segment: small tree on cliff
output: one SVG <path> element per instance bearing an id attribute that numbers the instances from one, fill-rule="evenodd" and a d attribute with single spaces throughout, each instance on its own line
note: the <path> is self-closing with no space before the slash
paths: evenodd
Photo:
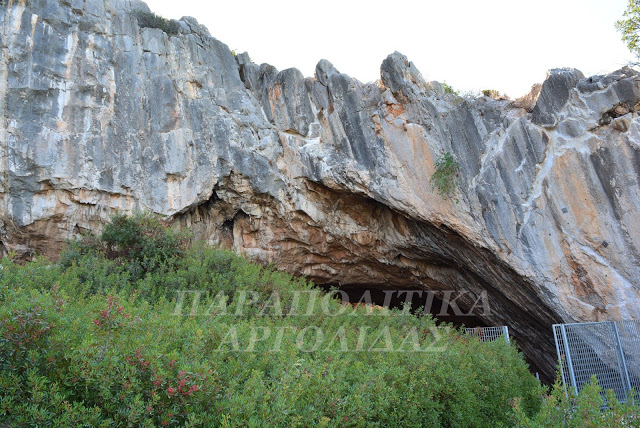
<path id="1" fill-rule="evenodd" d="M 623 19 L 617 21 L 615 25 L 617 30 L 621 32 L 623 41 L 624 41 L 631 52 L 638 57 L 640 57 L 640 0 L 629 0 L 626 11 L 624 12 Z"/>
<path id="2" fill-rule="evenodd" d="M 445 199 L 453 197 L 458 186 L 458 175 L 460 167 L 458 163 L 450 152 L 447 152 L 435 162 L 435 171 L 432 175 L 430 182 L 433 190 L 437 190 L 440 195 Z M 457 198 L 455 202 L 459 202 Z"/>

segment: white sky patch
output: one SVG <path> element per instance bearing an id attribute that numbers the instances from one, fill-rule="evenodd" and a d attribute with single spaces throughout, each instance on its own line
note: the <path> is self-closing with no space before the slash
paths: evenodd
<path id="1" fill-rule="evenodd" d="M 615 21 L 621 18 L 628 0 L 539 0 L 534 2 L 521 0 L 395 1 L 326 0 L 313 2 L 294 0 L 256 1 L 148 0 L 147 5 L 156 13 L 168 18 L 178 19 L 183 16 L 192 16 L 207 27 L 212 35 L 238 52 L 248 51 L 254 63 L 270 63 L 280 70 L 296 66 L 305 76 L 313 76 L 316 63 L 323 58 L 331 61 L 338 70 L 364 82 L 378 80 L 380 63 L 390 53 L 396 50 L 406 55 L 419 69 L 427 80 L 445 81 L 459 91 L 495 89 L 514 97 L 527 93 L 533 83 L 543 82 L 548 68 L 576 67 L 586 75 L 601 74 L 616 70 L 633 59 L 614 27 Z"/>

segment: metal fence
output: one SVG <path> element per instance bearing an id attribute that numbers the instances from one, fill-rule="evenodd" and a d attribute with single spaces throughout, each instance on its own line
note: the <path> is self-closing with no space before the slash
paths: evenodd
<path id="1" fill-rule="evenodd" d="M 595 374 L 599 384 L 604 391 L 612 389 L 619 400 L 625 401 L 628 393 L 633 387 L 640 391 L 640 321 L 626 321 L 618 322 L 599 322 L 564 324 L 557 324 L 553 325 L 556 348 L 560 364 L 563 383 L 579 391 L 590 379 Z"/>
<path id="2" fill-rule="evenodd" d="M 640 320 L 634 321 L 625 321 L 618 323 L 619 334 L 624 357 L 630 384 L 630 388 L 640 392 Z"/>
<path id="3" fill-rule="evenodd" d="M 503 336 L 508 344 L 509 342 L 509 334 L 507 326 L 500 326 L 496 327 L 484 327 L 466 328 L 465 333 L 471 336 L 479 339 L 483 342 L 493 341 L 502 336 Z"/>

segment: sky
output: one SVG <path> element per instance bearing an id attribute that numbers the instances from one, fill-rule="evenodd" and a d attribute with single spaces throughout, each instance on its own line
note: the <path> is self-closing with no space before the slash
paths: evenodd
<path id="1" fill-rule="evenodd" d="M 542 82 L 550 68 L 571 67 L 579 69 L 587 76 L 615 71 L 633 59 L 613 24 L 622 17 L 628 0 L 459 0 L 455 1 L 353 0 L 264 0 L 218 1 L 196 0 L 146 0 L 152 11 L 167 18 L 178 19 L 183 16 L 192 16 L 208 28 L 211 35 L 239 53 L 247 51 L 254 63 L 268 63 L 281 70 L 292 67 L 298 68 L 305 76 L 312 76 L 319 59 L 327 59 L 340 71 L 367 83 L 380 78 L 380 65 L 386 56 L 395 51 L 403 53 L 413 62 L 427 80 L 445 81 L 455 89 L 463 92 L 495 89 L 512 97 L 527 94 L 533 84 Z"/>

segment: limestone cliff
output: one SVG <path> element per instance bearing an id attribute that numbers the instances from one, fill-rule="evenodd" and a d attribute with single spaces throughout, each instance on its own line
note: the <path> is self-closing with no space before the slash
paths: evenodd
<path id="1" fill-rule="evenodd" d="M 322 284 L 385 289 L 467 290 L 468 294 L 456 302 L 467 311 L 483 291 L 487 291 L 492 312 L 476 314 L 486 325 L 508 325 L 523 351 L 548 375 L 553 371 L 555 356 L 550 326 L 552 322 L 640 318 L 640 122 L 640 74 L 627 68 L 605 76 L 586 78 L 575 69 L 552 70 L 541 88 L 517 102 L 487 98 L 465 99 L 444 92 L 438 82 L 427 82 L 403 55 L 394 52 L 381 64 L 381 82 L 363 84 L 339 72 L 326 60 L 319 61 L 314 78 L 304 78 L 297 69 L 279 71 L 270 66 L 252 64 L 246 55 L 235 56 L 192 18 L 180 19 L 178 34 L 169 35 L 158 28 L 141 28 L 131 11 L 149 9 L 137 0 L 5 0 L 0 9 L 0 231 L 3 250 L 56 256 L 65 240 L 88 230 L 96 231 L 117 211 L 149 210 L 166 216 L 211 243 L 224 245 Z M 436 159 L 450 151 L 460 165 L 457 196 L 445 199 L 429 186 Z"/>

